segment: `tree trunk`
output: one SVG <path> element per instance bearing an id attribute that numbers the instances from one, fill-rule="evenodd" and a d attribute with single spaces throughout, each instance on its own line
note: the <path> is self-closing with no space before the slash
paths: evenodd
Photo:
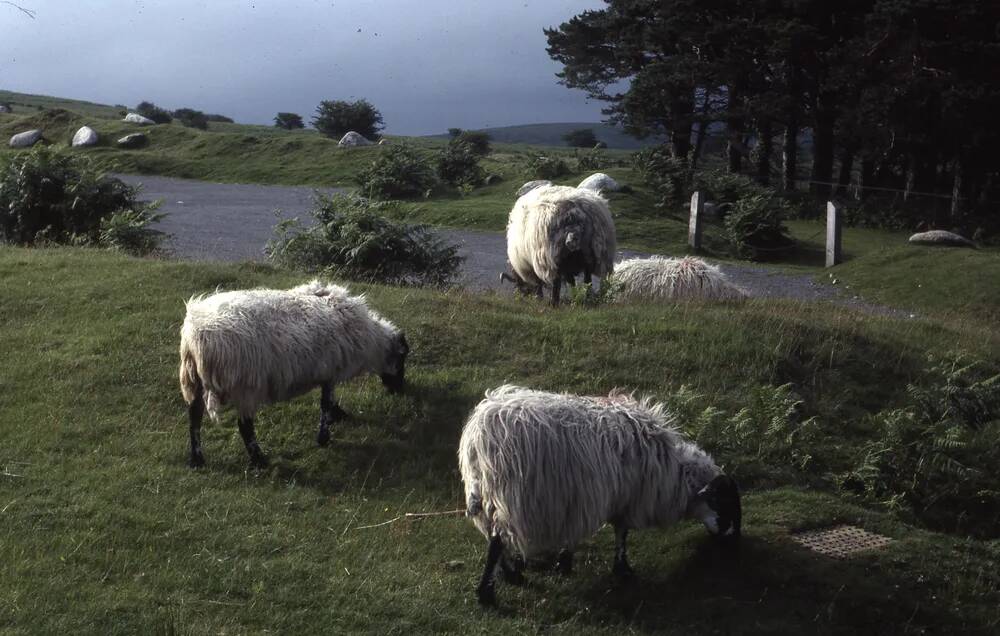
<path id="1" fill-rule="evenodd" d="M 837 194 L 840 195 L 846 195 L 848 191 L 852 176 L 854 160 L 854 152 L 850 149 L 844 149 L 841 156 Z"/>
<path id="2" fill-rule="evenodd" d="M 696 169 L 702 153 L 705 140 L 707 136 L 708 120 L 708 114 L 710 110 L 711 96 L 711 92 L 706 88 L 703 97 L 703 102 L 700 111 L 700 117 L 697 123 L 695 135 L 695 141 L 690 168 L 692 172 Z"/>
<path id="3" fill-rule="evenodd" d="M 757 160 L 756 173 L 758 182 L 764 185 L 770 185 L 770 170 L 771 158 L 773 154 L 773 134 L 771 120 L 765 120 L 762 122 L 758 122 L 757 131 Z"/>
<path id="4" fill-rule="evenodd" d="M 817 113 L 813 130 L 813 157 L 810 190 L 819 197 L 828 198 L 832 189 L 830 184 L 833 178 L 834 156 L 834 118 L 830 112 L 824 109 Z"/>
<path id="5" fill-rule="evenodd" d="M 782 152 L 783 174 L 782 189 L 789 192 L 794 191 L 796 187 L 797 177 L 796 171 L 798 146 L 798 128 L 796 123 L 792 123 L 785 127 Z"/>
<path id="6" fill-rule="evenodd" d="M 872 158 L 867 157 L 863 157 L 861 164 L 860 177 L 855 196 L 856 199 L 866 198 L 868 190 L 865 189 L 872 187 L 875 183 L 876 163 Z"/>
<path id="7" fill-rule="evenodd" d="M 953 174 L 953 182 L 950 213 L 952 222 L 957 224 L 962 213 L 961 197 L 963 181 L 963 163 L 960 157 L 955 158 Z"/>
<path id="8" fill-rule="evenodd" d="M 694 110 L 693 91 L 688 99 L 678 99 L 672 102 L 670 108 L 670 141 L 672 154 L 676 158 L 687 160 L 692 147 L 691 140 L 691 116 Z"/>
<path id="9" fill-rule="evenodd" d="M 742 171 L 742 157 L 744 150 L 742 143 L 745 123 L 739 102 L 741 95 L 740 89 L 731 85 L 728 87 L 727 104 L 728 115 L 726 119 L 728 143 L 727 147 L 728 169 L 730 173 L 737 174 Z"/>

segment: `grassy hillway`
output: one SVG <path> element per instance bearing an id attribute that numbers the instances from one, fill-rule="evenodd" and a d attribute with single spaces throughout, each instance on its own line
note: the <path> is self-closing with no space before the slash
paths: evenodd
<path id="1" fill-rule="evenodd" d="M 387 396 L 376 379 L 351 382 L 337 393 L 352 419 L 336 428 L 329 448 L 316 448 L 317 394 L 262 410 L 257 431 L 273 466 L 263 473 L 250 472 L 231 417 L 205 427 L 206 470 L 186 468 L 187 427 L 176 379 L 178 333 L 186 297 L 219 287 L 289 286 L 304 277 L 254 264 L 201 264 L 130 258 L 96 250 L 0 248 L 0 341 L 5 344 L 0 386 L 0 632 L 7 633 L 427 633 L 792 633 L 995 633 L 1000 621 L 1000 540 L 979 541 L 931 531 L 907 517 L 860 506 L 819 478 L 842 469 L 842 458 L 873 434 L 865 415 L 907 402 L 907 384 L 922 380 L 927 353 L 954 349 L 1000 363 L 999 334 L 967 322 L 933 318 L 899 321 L 823 305 L 780 302 L 662 307 L 551 308 L 518 298 L 360 285 L 374 306 L 404 327 L 412 347 L 406 395 Z M 527 588 L 500 587 L 500 610 L 483 611 L 472 595 L 485 542 L 465 519 L 450 516 L 377 525 L 407 512 L 440 511 L 462 507 L 455 448 L 463 418 L 486 389 L 506 381 L 595 395 L 619 386 L 666 399 L 685 384 L 707 404 L 730 412 L 745 405 L 756 386 L 790 384 L 831 441 L 819 465 L 800 473 L 781 460 L 749 463 L 729 453 L 715 455 L 745 486 L 744 544 L 737 560 L 723 559 L 695 524 L 634 533 L 631 549 L 638 580 L 622 584 L 608 576 L 614 536 L 606 529 L 580 549 L 573 577 L 531 571 Z M 896 539 L 888 549 L 846 561 L 833 561 L 811 554 L 788 539 L 790 531 L 851 522 Z"/>

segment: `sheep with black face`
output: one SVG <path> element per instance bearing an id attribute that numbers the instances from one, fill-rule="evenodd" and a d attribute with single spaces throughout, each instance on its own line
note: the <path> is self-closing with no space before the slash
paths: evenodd
<path id="1" fill-rule="evenodd" d="M 616 544 L 613 572 L 619 575 L 632 574 L 625 551 L 628 530 L 669 525 L 688 517 L 701 521 L 713 535 L 734 543 L 741 533 L 741 499 L 735 482 L 721 471 L 710 456 L 679 434 L 663 406 L 617 393 L 603 398 L 552 393 L 507 385 L 488 392 L 465 422 L 459 449 L 459 465 L 465 488 L 467 514 L 488 540 L 486 566 L 477 591 L 480 603 L 495 604 L 495 575 L 498 567 L 509 581 L 520 580 L 517 561 L 560 551 L 561 570 L 569 571 L 574 547 L 608 522 L 615 528 Z"/>
<path id="2" fill-rule="evenodd" d="M 351 296 L 345 288 L 317 280 L 288 290 L 259 289 L 225 292 L 191 298 L 186 305 L 187 312 L 181 330 L 179 379 L 181 390 L 188 407 L 190 430 L 190 464 L 194 467 L 205 465 L 199 432 L 205 410 L 215 419 L 223 406 L 233 406 L 237 412 L 239 429 L 252 463 L 259 467 L 268 464 L 255 437 L 254 418 L 259 406 L 293 398 L 318 386 L 321 390 L 321 414 L 317 442 L 325 446 L 330 439 L 329 425 L 348 416 L 334 400 L 334 385 L 364 373 L 377 373 L 390 394 L 404 390 L 405 359 L 409 350 L 404 333 L 368 307 L 364 296 Z"/>

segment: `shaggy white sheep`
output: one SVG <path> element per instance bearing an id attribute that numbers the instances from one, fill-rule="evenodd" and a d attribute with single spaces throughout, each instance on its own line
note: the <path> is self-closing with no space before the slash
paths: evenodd
<path id="1" fill-rule="evenodd" d="M 616 528 L 616 551 L 613 571 L 620 576 L 632 573 L 625 554 L 628 529 L 668 525 L 686 517 L 700 519 L 712 534 L 735 540 L 740 534 L 741 510 L 739 493 L 732 479 L 722 474 L 710 456 L 685 439 L 672 427 L 672 419 L 660 405 L 617 393 L 603 398 L 550 393 L 507 385 L 488 392 L 465 422 L 459 449 L 459 465 L 465 487 L 467 514 L 489 541 L 486 566 L 477 592 L 481 603 L 495 603 L 494 577 L 498 566 L 508 578 L 520 577 L 505 551 L 524 558 L 569 549 L 561 565 L 569 570 L 572 549 L 608 521 Z"/>
<path id="2" fill-rule="evenodd" d="M 658 302 L 684 300 L 732 301 L 745 299 L 747 295 L 742 289 L 733 284 L 719 268 L 695 257 L 669 258 L 655 256 L 649 258 L 625 260 L 616 264 L 611 283 L 617 286 L 614 297 L 617 302 Z"/>
<path id="3" fill-rule="evenodd" d="M 517 200 L 509 216 L 507 228 L 507 246 L 510 271 L 502 274 L 502 279 L 511 280 L 524 291 L 532 289 L 541 297 L 543 285 L 551 286 L 553 304 L 558 305 L 562 281 L 574 286 L 576 275 L 583 273 L 585 283 L 590 284 L 593 275 L 603 277 L 613 272 L 616 243 L 614 223 L 606 200 L 594 191 L 563 186 L 549 186 L 535 188 Z"/>
<path id="4" fill-rule="evenodd" d="M 181 331 L 179 378 L 182 394 L 189 407 L 190 439 L 190 464 L 194 467 L 205 465 L 199 436 L 201 421 L 206 408 L 214 419 L 223 405 L 232 405 L 238 413 L 239 429 L 252 463 L 263 467 L 267 462 L 255 438 L 253 418 L 260 405 L 286 400 L 320 386 L 322 390 L 320 427 L 317 439 L 320 446 L 329 442 L 329 425 L 347 416 L 334 399 L 333 386 L 365 372 L 380 373 L 383 383 L 391 393 L 403 390 L 405 358 L 409 349 L 403 333 L 368 307 L 363 296 L 351 296 L 344 287 L 316 281 L 287 290 L 262 289 L 225 292 L 191 298 L 186 304 L 186 315 Z"/>

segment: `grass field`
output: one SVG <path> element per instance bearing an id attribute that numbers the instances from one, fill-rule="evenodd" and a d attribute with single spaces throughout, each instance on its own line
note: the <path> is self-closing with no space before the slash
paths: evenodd
<path id="1" fill-rule="evenodd" d="M 864 415 L 906 402 L 908 383 L 920 380 L 927 353 L 953 350 L 1000 362 L 1000 340 L 995 329 L 935 317 L 899 321 L 823 305 L 752 302 L 739 306 L 617 307 L 556 310 L 514 298 L 359 285 L 374 306 L 404 327 L 412 348 L 405 396 L 387 396 L 375 378 L 352 382 L 340 390 L 341 404 L 355 417 L 337 428 L 329 448 L 316 448 L 317 394 L 262 410 L 257 431 L 273 466 L 263 473 L 250 472 L 231 417 L 204 430 L 206 470 L 186 468 L 186 422 L 176 380 L 178 331 L 186 297 L 217 288 L 291 285 L 303 277 L 257 265 L 212 265 L 134 259 L 94 250 L 1 248 L 0 253 L 0 341 L 5 344 L 0 389 L 0 631 L 7 633 L 307 633 L 311 632 L 452 633 L 995 633 L 1000 623 L 1000 540 L 977 541 L 929 531 L 908 517 L 859 506 L 830 487 L 820 474 L 767 463 L 754 474 L 740 474 L 740 457 L 717 455 L 745 485 L 744 547 L 734 561 L 715 552 L 704 530 L 692 524 L 635 533 L 631 551 L 638 580 L 622 584 L 609 577 L 612 535 L 606 529 L 580 549 L 573 577 L 531 571 L 527 588 L 500 587 L 500 610 L 482 611 L 472 597 L 485 543 L 468 522 L 455 516 L 381 524 L 406 512 L 445 511 L 463 506 L 454 450 L 463 419 L 485 389 L 509 380 L 541 388 L 596 394 L 621 386 L 665 399 L 686 384 L 707 404 L 735 411 L 755 387 L 790 383 L 831 440 L 825 470 L 836 471 L 838 458 L 867 439 Z M 848 561 L 828 561 L 793 544 L 790 531 L 851 522 L 896 539 L 887 549 Z"/>

